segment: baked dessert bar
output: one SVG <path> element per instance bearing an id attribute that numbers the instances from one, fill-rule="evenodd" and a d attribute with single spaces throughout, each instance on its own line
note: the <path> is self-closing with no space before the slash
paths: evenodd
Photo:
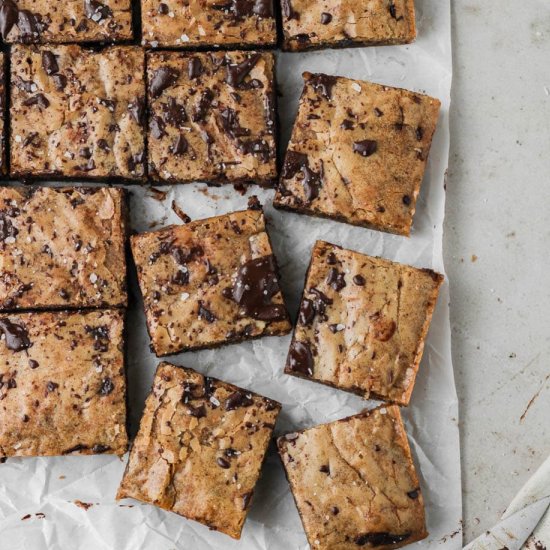
<path id="1" fill-rule="evenodd" d="M 380 399 L 408 406 L 421 359 L 425 340 L 443 276 L 428 269 L 420 269 L 344 249 L 319 240 L 314 247 L 308 272 L 296 327 L 285 367 L 286 373 L 322 383 L 355 393 L 367 398 Z"/>
<path id="2" fill-rule="evenodd" d="M 273 186 L 277 178 L 274 69 L 274 58 L 272 53 L 232 52 L 189 53 L 185 52 L 150 52 L 148 56 L 148 100 L 150 109 L 148 143 L 149 176 L 157 181 L 170 182 L 204 181 L 210 183 L 257 183 L 264 186 Z"/>
<path id="3" fill-rule="evenodd" d="M 143 299 L 152 348 L 159 357 L 184 350 L 212 347 L 267 335 L 279 335 L 288 333 L 291 327 L 279 287 L 276 263 L 266 230 L 264 216 L 262 210 L 248 210 L 196 221 L 180 226 L 170 226 L 159 231 L 142 233 L 131 237 L 131 245 Z"/>
<path id="4" fill-rule="evenodd" d="M 283 50 L 296 51 L 324 48 L 404 44 L 412 42 L 416 37 L 414 0 L 281 0 L 284 39 Z"/>
<path id="5" fill-rule="evenodd" d="M 126 386 L 123 355 L 123 312 L 114 309 L 86 312 L 42 312 L 41 313 L 0 314 L 0 457 L 111 453 L 123 455 L 127 448 L 126 415 Z"/>
<path id="6" fill-rule="evenodd" d="M 79 42 L 101 42 L 133 39 L 131 0 L 56 0 L 0 0 L 0 33 L 4 41 L 10 43 L 56 43 Z"/>
<path id="7" fill-rule="evenodd" d="M 152 504 L 197 521 L 237 539 L 241 533 L 254 490 L 280 408 L 277 402 L 218 380 L 204 376 L 193 370 L 161 362 L 156 372 L 151 393 L 147 399 L 139 431 L 131 451 L 128 464 L 117 495 L 118 499 L 129 497 Z"/>
<path id="8" fill-rule="evenodd" d="M 98 51 L 86 49 L 76 45 L 49 46 L 32 46 L 14 45 L 11 56 L 11 129 L 10 136 L 12 176 L 43 177 L 51 176 L 77 178 L 141 180 L 144 176 L 144 121 L 145 109 L 144 52 L 137 46 L 114 46 Z"/>
<path id="9" fill-rule="evenodd" d="M 33 309 L 80 308 L 108 306 L 123 306 L 127 305 L 125 248 L 126 230 L 126 201 L 124 190 L 104 187 L 89 188 L 83 187 L 61 188 L 35 187 L 0 187 L 0 310 Z"/>
<path id="10" fill-rule="evenodd" d="M 143 44 L 153 47 L 174 47 L 189 48 L 221 46 L 234 49 L 242 47 L 259 46 L 275 46 L 277 38 L 276 27 L 272 0 L 215 0 L 207 2 L 199 0 L 142 0 L 142 18 Z"/>
<path id="11" fill-rule="evenodd" d="M 363 412 L 348 418 L 278 438 L 278 447 L 292 492 L 311 548 L 321 550 L 354 550 L 358 548 L 395 549 L 427 537 L 423 499 L 398 406 L 389 406 Z"/>
<path id="12" fill-rule="evenodd" d="M 436 126 L 440 105 L 438 100 L 418 93 L 362 81 L 320 74 L 304 73 L 305 85 L 274 202 L 276 207 L 312 215 L 331 218 L 352 224 L 403 235 L 409 235 L 431 143 Z"/>

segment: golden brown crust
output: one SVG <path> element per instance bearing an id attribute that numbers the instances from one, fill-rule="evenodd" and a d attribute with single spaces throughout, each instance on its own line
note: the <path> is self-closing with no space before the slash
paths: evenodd
<path id="1" fill-rule="evenodd" d="M 126 231 L 125 190 L 104 187 L 90 188 L 46 188 L 0 187 L 0 310 L 96 307 L 105 306 L 119 307 L 127 305 L 125 245 Z"/>
<path id="2" fill-rule="evenodd" d="M 281 0 L 283 14 L 284 50 L 297 51 L 327 47 L 344 47 L 404 44 L 413 42 L 416 36 L 414 0 Z"/>
<path id="3" fill-rule="evenodd" d="M 53 2 L 49 0 L 2 0 L 4 41 L 10 43 L 56 43 L 79 42 L 97 42 L 123 40 L 129 40 L 133 37 L 131 0 L 63 0 Z"/>
<path id="4" fill-rule="evenodd" d="M 131 451 L 127 468 L 117 494 L 117 499 L 129 497 L 153 504 L 204 524 L 238 539 L 242 529 L 276 419 L 280 410 L 279 403 L 218 380 L 205 377 L 193 370 L 161 362 L 157 369 L 151 393 L 147 400 L 139 431 Z"/>
<path id="5" fill-rule="evenodd" d="M 443 277 L 431 270 L 420 269 L 344 249 L 326 242 L 318 241 L 313 250 L 298 318 L 285 369 L 287 373 L 356 393 L 366 398 L 372 397 L 408 406 L 421 359 L 425 340 Z"/>
<path id="6" fill-rule="evenodd" d="M 424 504 L 400 412 L 397 405 L 379 408 L 328 424 L 284 436 L 278 439 L 279 451 L 296 504 L 311 548 L 322 550 L 355 550 L 361 547 L 382 550 L 398 548 L 426 537 Z"/>
<path id="7" fill-rule="evenodd" d="M 132 235 L 131 243 L 153 348 L 158 356 L 172 354 L 182 350 L 210 347 L 266 335 L 287 334 L 291 328 L 277 281 L 277 271 L 262 212 L 254 209 L 196 221 L 182 226 L 171 226 L 159 231 Z M 249 293 L 240 295 L 239 291 L 247 273 L 250 279 L 246 281 Z"/>
<path id="8" fill-rule="evenodd" d="M 276 207 L 333 219 L 402 235 L 409 235 L 431 143 L 439 113 L 440 103 L 437 99 L 409 91 L 356 80 L 319 74 L 304 73 L 305 85 L 274 203 Z"/>
<path id="9" fill-rule="evenodd" d="M 0 457 L 111 453 L 123 455 L 127 448 L 126 417 L 126 386 L 123 357 L 123 312 L 116 310 L 102 310 L 90 312 L 55 312 L 8 314 L 0 314 Z"/>
<path id="10" fill-rule="evenodd" d="M 184 53 L 179 52 L 153 52 L 148 54 L 148 96 L 150 108 L 148 143 L 149 175 L 154 179 L 169 182 L 203 181 L 217 183 L 252 182 L 271 187 L 277 178 L 274 97 L 274 57 L 272 53 L 234 52 Z"/>
<path id="11" fill-rule="evenodd" d="M 17 45 L 12 47 L 11 64 L 11 125 L 10 138 L 12 175 L 35 177 L 56 176 L 101 179 L 111 178 L 142 179 L 145 173 L 144 132 L 145 93 L 144 54 L 141 48 L 130 46 L 114 46 L 96 52 L 76 45 L 62 46 L 25 46 Z"/>
<path id="12" fill-rule="evenodd" d="M 189 48 L 219 46 L 234 47 L 257 46 L 274 46 L 277 38 L 276 27 L 272 0 L 232 1 L 218 0 L 142 0 L 142 14 L 143 44 L 155 47 L 174 47 Z"/>

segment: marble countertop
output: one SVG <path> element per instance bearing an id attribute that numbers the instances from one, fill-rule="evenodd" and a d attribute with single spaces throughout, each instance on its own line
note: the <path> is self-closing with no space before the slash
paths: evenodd
<path id="1" fill-rule="evenodd" d="M 445 246 L 446 267 L 450 279 L 454 366 L 461 411 L 465 543 L 493 525 L 525 482 L 550 453 L 550 227 L 547 221 L 550 217 L 550 3 L 546 0 L 453 0 L 454 75 L 451 120 L 451 154 L 448 174 Z"/>

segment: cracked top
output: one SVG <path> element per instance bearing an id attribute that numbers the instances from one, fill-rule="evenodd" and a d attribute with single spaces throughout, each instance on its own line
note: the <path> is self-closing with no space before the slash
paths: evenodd
<path id="1" fill-rule="evenodd" d="M 421 359 L 425 340 L 443 276 L 427 269 L 420 269 L 378 258 L 371 257 L 318 240 L 313 250 L 298 318 L 285 369 L 286 373 L 316 381 L 361 395 L 389 401 L 402 405 L 408 405 Z"/>
<path id="2" fill-rule="evenodd" d="M 26 309 L 76 307 L 123 306 L 127 304 L 126 283 L 125 239 L 126 235 L 124 190 L 104 187 L 92 188 L 0 187 L 0 309 Z"/>
<path id="3" fill-rule="evenodd" d="M 103 310 L 85 313 L 51 312 L 16 314 L 0 314 L 0 457 L 111 453 L 123 455 L 127 448 L 126 417 L 126 386 L 123 356 L 123 312 L 116 310 Z"/>
<path id="4" fill-rule="evenodd" d="M 278 207 L 398 234 L 409 236 L 416 204 L 440 107 L 439 100 L 414 92 L 366 82 L 321 74 L 304 73 L 305 84 L 274 203 Z"/>
<path id="5" fill-rule="evenodd" d="M 161 363 L 158 367 L 153 384 L 130 456 L 126 471 L 117 494 L 117 499 L 129 497 L 153 504 L 204 524 L 238 540 L 280 408 L 279 403 L 216 379 L 205 377 L 191 369 Z"/>
<path id="6" fill-rule="evenodd" d="M 88 42 L 97 42 L 133 39 L 131 0 L 0 0 L 0 33 L 5 42 L 40 43 Z"/>
<path id="7" fill-rule="evenodd" d="M 374 548 L 378 550 L 397 548 L 422 539 L 428 535 L 425 525 L 424 504 L 400 412 L 396 405 L 363 412 L 355 416 L 278 438 L 279 450 L 310 546 L 317 550 L 354 550 L 360 548 Z"/>
<path id="8" fill-rule="evenodd" d="M 88 50 L 75 45 L 65 46 L 17 46 L 12 47 L 11 64 L 11 170 L 13 175 L 39 176 L 57 175 L 67 177 L 142 179 L 144 175 L 144 119 L 145 107 L 144 54 L 140 47 L 116 46 L 97 51 Z"/>
<path id="9" fill-rule="evenodd" d="M 148 53 L 148 95 L 150 108 L 148 146 L 149 173 L 154 179 L 175 182 L 203 181 L 212 182 L 253 182 L 263 185 L 274 185 L 277 174 L 276 159 L 274 89 L 274 56 L 270 53 L 238 52 L 183 53 L 179 52 Z"/>
<path id="10" fill-rule="evenodd" d="M 182 350 L 211 347 L 266 335 L 287 334 L 291 328 L 279 287 L 276 264 L 265 227 L 263 212 L 259 210 L 247 210 L 193 222 L 180 226 L 170 226 L 162 230 L 135 235 L 131 239 L 131 243 L 153 348 L 158 356 L 172 354 Z"/>
<path id="11" fill-rule="evenodd" d="M 187 48 L 218 45 L 227 46 L 275 46 L 277 37 L 272 0 L 142 0 L 142 24 L 144 44 L 156 47 L 180 47 Z"/>
<path id="12" fill-rule="evenodd" d="M 414 0 L 281 0 L 284 37 L 283 49 L 293 51 L 318 48 L 404 44 L 414 41 L 416 36 Z"/>

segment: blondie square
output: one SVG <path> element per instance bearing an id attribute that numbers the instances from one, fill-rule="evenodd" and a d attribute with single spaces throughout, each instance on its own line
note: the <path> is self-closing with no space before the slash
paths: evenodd
<path id="1" fill-rule="evenodd" d="M 167 183 L 201 181 L 212 183 L 255 183 L 265 186 L 274 186 L 277 177 L 274 69 L 274 57 L 272 53 L 230 52 L 189 53 L 185 52 L 153 52 L 148 54 L 148 77 L 149 123 L 148 148 L 149 174 L 153 179 Z"/>
<path id="2" fill-rule="evenodd" d="M 204 376 L 193 370 L 161 362 L 157 370 L 151 393 L 147 400 L 139 431 L 131 451 L 128 464 L 117 495 L 117 499 L 129 497 L 158 506 L 204 524 L 237 539 L 240 535 L 272 433 L 280 408 L 277 402 L 218 380 Z"/>
<path id="3" fill-rule="evenodd" d="M 355 550 L 360 547 L 387 550 L 401 547 L 426 537 L 424 503 L 398 406 L 389 406 L 363 412 L 355 416 L 278 438 L 279 451 L 296 504 L 311 548 L 321 550 Z"/>
<path id="4" fill-rule="evenodd" d="M 73 45 L 22 46 L 14 45 L 11 56 L 11 130 L 10 134 L 11 158 L 11 176 L 34 178 L 56 177 L 73 178 L 141 180 L 145 173 L 145 82 L 144 53 L 141 48 L 132 46 L 114 46 L 96 51 Z"/>
<path id="5" fill-rule="evenodd" d="M 414 0 L 281 0 L 284 39 L 283 49 L 289 51 L 299 51 L 311 49 L 362 46 L 405 44 L 414 41 L 416 34 Z"/>
<path id="6" fill-rule="evenodd" d="M 131 0 L 0 0 L 0 33 L 4 41 L 10 43 L 57 43 L 80 42 L 110 42 L 133 39 Z"/>
<path id="7" fill-rule="evenodd" d="M 143 44 L 155 47 L 178 47 L 182 48 L 217 47 L 235 48 L 257 46 L 275 46 L 277 38 L 276 23 L 273 7 L 273 0 L 212 0 L 206 2 L 202 0 L 142 0 L 142 18 Z"/>
<path id="8" fill-rule="evenodd" d="M 0 314 L 0 457 L 111 453 L 123 456 L 127 449 L 126 414 L 126 387 L 123 346 L 123 312 L 116 310 L 102 310 L 89 312 L 52 312 L 9 314 Z"/>
<path id="9" fill-rule="evenodd" d="M 440 103 L 437 99 L 410 91 L 329 75 L 304 73 L 305 85 L 274 202 L 276 207 L 311 215 L 330 218 L 357 225 L 408 236 L 410 232 L 417 198 L 424 174 L 431 143 L 439 113 Z"/>
<path id="10" fill-rule="evenodd" d="M 443 276 L 427 269 L 420 269 L 344 249 L 326 242 L 318 241 L 313 250 L 297 322 L 286 365 L 285 372 L 352 392 L 367 398 L 381 399 L 403 405 L 408 405 L 413 389 L 427 334 Z"/>
<path id="11" fill-rule="evenodd" d="M 170 226 L 159 231 L 142 233 L 131 237 L 131 246 L 138 273 L 138 280 L 143 297 L 148 327 L 153 349 L 159 357 L 184 350 L 212 347 L 267 335 L 279 335 L 289 333 L 291 327 L 279 287 L 276 263 L 266 230 L 264 216 L 262 210 L 248 210 L 196 221 L 180 226 Z"/>
<path id="12" fill-rule="evenodd" d="M 61 188 L 35 187 L 0 187 L 0 310 L 31 309 L 84 308 L 107 306 L 125 306 L 127 302 L 125 245 L 126 235 L 126 199 L 124 190 L 104 187 L 89 188 L 83 187 Z"/>

